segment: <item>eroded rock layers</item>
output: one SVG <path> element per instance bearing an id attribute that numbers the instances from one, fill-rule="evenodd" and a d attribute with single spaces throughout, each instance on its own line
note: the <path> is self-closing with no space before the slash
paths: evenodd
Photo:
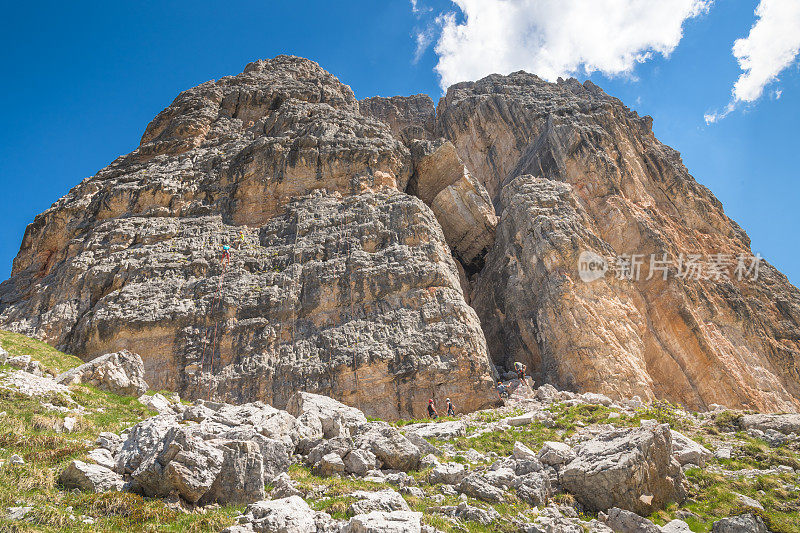
<path id="1" fill-rule="evenodd" d="M 175 389 L 190 396 L 242 401 L 263 400 L 281 407 L 296 389 L 323 392 L 383 418 L 423 414 L 428 396 L 448 395 L 469 410 L 489 405 L 494 400 L 492 371 L 478 317 L 464 299 L 457 268 L 433 213 L 422 201 L 403 192 L 414 168 L 409 152 L 384 123 L 361 115 L 351 89 L 309 60 L 284 56 L 249 64 L 243 73 L 185 91 L 147 126 L 140 146 L 74 188 L 28 227 L 10 279 L 0 287 L 0 310 L 4 327 L 30 333 L 86 358 L 125 348 L 142 355 L 151 387 Z M 231 247 L 227 259 L 222 246 Z"/>
<path id="2" fill-rule="evenodd" d="M 651 118 L 638 116 L 592 83 L 581 84 L 573 79 L 552 84 L 522 72 L 452 86 L 437 107 L 437 132 L 451 140 L 467 167 L 493 197 L 500 218 L 496 240 L 482 272 L 474 280 L 473 306 L 479 314 L 493 358 L 500 363 L 516 360 L 527 362 L 539 379 L 579 391 L 602 392 L 616 397 L 639 395 L 645 398 L 663 398 L 695 408 L 719 404 L 763 410 L 797 410 L 800 387 L 800 292 L 767 262 L 760 263 L 758 275 L 735 276 L 738 256 L 752 257 L 749 239 L 741 228 L 724 214 L 720 201 L 689 175 L 677 152 L 660 143 L 651 132 Z M 584 250 L 599 256 L 643 261 L 639 277 L 623 269 L 586 284 L 578 275 L 578 258 Z M 711 272 L 690 271 L 681 257 L 701 256 L 706 265 L 724 260 L 727 277 Z M 672 265 L 650 277 L 650 257 L 665 259 Z"/>
<path id="3" fill-rule="evenodd" d="M 663 398 L 698 410 L 713 404 L 777 411 L 800 408 L 800 292 L 767 262 L 761 262 L 757 276 L 713 275 L 688 275 L 680 262 L 650 276 L 649 257 L 752 257 L 748 236 L 723 211 L 719 201 L 688 174 L 677 153 L 654 138 L 649 117 L 641 117 L 591 83 L 572 80 L 549 84 L 530 74 L 496 75 L 451 87 L 436 109 L 426 95 L 356 100 L 350 88 L 309 60 L 283 56 L 249 64 L 244 72 L 185 91 L 147 126 L 139 147 L 81 183 L 33 221 L 27 230 L 10 279 L 0 286 L 0 325 L 41 338 L 86 358 L 126 348 L 142 356 L 151 386 L 238 402 L 264 400 L 281 408 L 296 389 L 329 394 L 376 417 L 422 416 L 427 398 L 448 396 L 465 411 L 492 404 L 493 367 L 524 361 L 536 380 L 579 391 L 622 397 Z M 644 259 L 639 277 L 607 274 L 587 283 L 579 276 L 578 259 L 584 251 L 606 259 L 632 253 Z"/>

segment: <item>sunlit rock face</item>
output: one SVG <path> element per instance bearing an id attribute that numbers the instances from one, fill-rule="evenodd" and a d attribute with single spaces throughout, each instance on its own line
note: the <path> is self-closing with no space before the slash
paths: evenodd
<path id="1" fill-rule="evenodd" d="M 451 141 L 468 169 L 493 198 L 499 218 L 496 241 L 475 284 L 472 304 L 480 317 L 491 353 L 496 362 L 526 361 L 538 379 L 576 390 L 601 392 L 618 397 L 662 398 L 698 409 L 713 403 L 766 410 L 797 410 L 800 393 L 800 292 L 770 265 L 762 261 L 756 281 L 752 272 L 736 271 L 738 256 L 746 256 L 745 267 L 752 265 L 749 239 L 741 228 L 724 214 L 720 201 L 689 175 L 677 152 L 659 142 L 651 131 L 651 118 L 638 116 L 592 83 L 569 80 L 551 84 L 523 72 L 452 86 L 437 107 L 437 133 Z M 642 264 L 638 282 L 610 269 L 604 277 L 587 283 L 579 277 L 578 260 L 584 250 L 607 258 L 640 253 Z M 650 255 L 663 260 L 665 252 L 675 264 L 679 255 L 699 254 L 706 270 L 697 279 L 684 261 L 681 278 L 674 263 L 665 274 L 655 269 L 650 280 Z M 711 255 L 733 263 L 726 265 L 729 279 L 713 272 Z"/>
<path id="2" fill-rule="evenodd" d="M 434 214 L 424 202 L 403 192 L 414 170 L 410 152 L 383 122 L 362 115 L 351 89 L 309 60 L 283 56 L 249 64 L 243 73 L 206 83 L 182 93 L 146 127 L 139 147 L 81 183 L 29 224 L 10 279 L 0 285 L 0 321 L 2 327 L 32 334 L 85 358 L 125 348 L 143 356 L 149 386 L 180 391 L 183 395 L 242 401 L 263 400 L 281 407 L 296 390 L 326 393 L 379 417 L 422 416 L 429 397 L 448 396 L 468 411 L 494 403 L 492 371 L 478 317 L 465 301 L 457 267 Z"/>
<path id="3" fill-rule="evenodd" d="M 428 398 L 450 397 L 463 412 L 493 405 L 494 367 L 524 361 L 536 380 L 579 391 L 600 392 L 616 398 L 667 399 L 699 410 L 713 403 L 769 411 L 800 408 L 800 292 L 769 264 L 761 261 L 758 272 L 737 270 L 737 257 L 752 258 L 747 234 L 725 215 L 718 200 L 688 174 L 677 153 L 654 138 L 649 117 L 641 117 L 591 83 L 572 80 L 549 84 L 530 74 L 497 75 L 451 87 L 436 108 L 426 95 L 356 100 L 350 88 L 309 60 L 281 56 L 249 64 L 243 72 L 184 91 L 146 127 L 140 146 L 76 186 L 28 226 L 10 278 L 0 285 L 0 327 L 34 335 L 85 358 L 126 349 L 141 355 L 150 387 L 236 402 L 263 400 L 282 408 L 296 390 L 324 393 L 381 418 L 424 416 Z M 634 253 L 639 275 L 618 270 L 612 259 Z M 690 270 L 676 259 L 700 256 L 705 271 Z M 664 270 L 651 270 L 650 259 L 666 258 L 673 260 Z M 722 270 L 711 271 L 711 256 L 729 261 Z M 579 269 L 581 260 L 609 271 Z"/>

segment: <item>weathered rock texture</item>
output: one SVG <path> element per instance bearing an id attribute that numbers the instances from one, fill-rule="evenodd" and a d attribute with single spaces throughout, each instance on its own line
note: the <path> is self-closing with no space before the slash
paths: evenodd
<path id="1" fill-rule="evenodd" d="M 249 64 L 243 73 L 186 90 L 146 128 L 140 146 L 77 186 L 29 225 L 10 278 L 0 286 L 0 326 L 36 336 L 86 358 L 126 348 L 143 356 L 146 380 L 154 389 L 171 388 L 186 396 L 242 401 L 263 400 L 282 407 L 295 389 L 322 392 L 379 417 L 422 416 L 428 397 L 449 397 L 465 412 L 493 402 L 491 357 L 500 367 L 523 360 L 537 381 L 614 397 L 663 398 L 698 409 L 714 404 L 776 411 L 800 408 L 800 292 L 769 264 L 761 263 L 758 279 L 678 277 L 674 263 L 667 277 L 649 275 L 649 256 L 751 256 L 747 234 L 725 215 L 718 200 L 688 174 L 677 153 L 654 139 L 650 117 L 641 117 L 591 83 L 572 80 L 549 84 L 530 74 L 496 75 L 451 87 L 436 109 L 426 96 L 356 99 L 351 90 L 311 61 L 283 56 Z M 588 284 L 578 277 L 578 258 L 584 250 L 611 257 L 640 253 L 645 260 L 638 282 L 608 275 Z M 222 244 L 231 245 L 230 260 L 223 259 Z"/>
<path id="2" fill-rule="evenodd" d="M 403 192 L 413 170 L 409 150 L 382 122 L 363 116 L 351 90 L 310 60 L 281 56 L 249 64 L 243 73 L 185 91 L 147 126 L 139 147 L 81 183 L 29 224 L 10 279 L 0 286 L 0 323 L 6 328 L 34 335 L 85 358 L 126 348 L 142 356 L 149 386 L 177 390 L 183 395 L 240 401 L 263 400 L 282 407 L 295 390 L 322 391 L 378 417 L 421 416 L 429 396 L 449 396 L 466 411 L 493 403 L 491 368 L 478 318 L 464 300 L 457 268 L 435 216 L 422 201 Z M 230 260 L 223 259 L 222 244 L 231 245 Z"/>
<path id="3" fill-rule="evenodd" d="M 764 410 L 796 410 L 800 404 L 800 292 L 769 264 L 762 262 L 757 281 L 732 276 L 738 254 L 751 255 L 749 239 L 742 229 L 725 215 L 719 201 L 689 175 L 677 152 L 660 143 L 653 135 L 650 117 L 640 117 L 589 81 L 582 85 L 573 79 L 552 84 L 522 72 L 451 86 L 437 107 L 437 133 L 451 141 L 469 170 L 486 188 L 500 217 L 496 241 L 477 280 L 471 302 L 480 317 L 495 362 L 525 361 L 536 379 L 579 391 L 601 392 L 616 397 L 664 398 L 700 409 L 713 403 Z M 691 254 L 730 256 L 730 279 L 677 278 L 674 264 L 665 281 L 659 271 L 648 281 L 650 253 L 662 259 L 665 252 L 673 259 Z M 578 277 L 578 256 L 584 249 L 605 256 L 644 254 L 640 281 L 618 280 L 612 274 L 588 284 Z"/>
<path id="4" fill-rule="evenodd" d="M 428 95 L 419 94 L 410 97 L 398 96 L 388 98 L 382 97 L 372 97 L 359 101 L 359 109 L 362 115 L 374 118 L 387 124 L 394 135 L 407 143 L 415 139 L 422 139 L 429 140 L 435 138 L 435 109 L 433 101 Z"/>

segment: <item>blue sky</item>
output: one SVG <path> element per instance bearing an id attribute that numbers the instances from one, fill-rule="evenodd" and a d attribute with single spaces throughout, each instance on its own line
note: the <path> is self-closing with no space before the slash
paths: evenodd
<path id="1" fill-rule="evenodd" d="M 466 8 L 472 0 L 418 0 L 415 12 L 408 0 L 335 2 L 325 1 L 229 1 L 224 3 L 196 0 L 189 2 L 137 2 L 135 6 L 114 2 L 72 2 L 6 3 L 0 26 L 0 65 L 5 76 L 0 91 L 4 105 L 0 147 L 0 279 L 8 276 L 27 224 L 83 178 L 92 175 L 119 155 L 134 150 L 147 123 L 183 89 L 241 71 L 247 62 L 286 53 L 312 58 L 352 87 L 358 97 L 427 93 L 437 99 L 441 94 L 439 73 L 451 76 L 472 72 L 457 47 L 439 46 L 447 20 L 438 16 L 453 13 L 450 29 L 468 28 Z M 588 78 L 641 114 L 653 115 L 656 136 L 679 151 L 693 176 L 716 194 L 730 215 L 749 233 L 754 249 L 780 269 L 796 284 L 800 283 L 800 241 L 795 230 L 800 226 L 797 123 L 800 116 L 800 71 L 796 57 L 754 102 L 738 102 L 726 117 L 707 125 L 703 115 L 723 112 L 731 99 L 731 91 L 742 72 L 730 49 L 736 39 L 748 37 L 759 1 L 718 2 L 682 21 L 682 31 L 667 57 L 658 52 L 665 45 L 656 43 L 646 59 L 627 70 L 616 72 L 612 55 L 637 43 L 615 42 L 609 56 L 590 61 Z M 530 62 L 537 57 L 536 46 L 553 46 L 562 56 L 561 68 L 580 55 L 580 45 L 561 41 L 545 27 L 531 30 L 529 25 L 519 31 L 542 31 L 544 36 L 509 34 L 524 41 L 507 57 L 489 53 L 486 67 L 503 73 L 518 62 Z M 587 79 L 586 65 L 579 62 L 577 78 Z M 449 52 L 451 61 L 444 71 L 439 60 Z M 420 33 L 423 47 L 415 61 Z M 536 4 L 536 0 L 519 0 L 524 6 Z M 702 0 L 669 0 L 686 4 Z M 624 16 L 615 23 L 628 24 Z M 640 33 L 653 33 L 646 26 Z"/>

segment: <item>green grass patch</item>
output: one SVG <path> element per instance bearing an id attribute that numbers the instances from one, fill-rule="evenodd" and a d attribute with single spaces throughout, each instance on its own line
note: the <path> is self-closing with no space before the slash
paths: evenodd
<path id="1" fill-rule="evenodd" d="M 0 330 L 0 345 L 12 355 L 31 355 L 33 359 L 39 361 L 43 368 L 50 371 L 54 374 L 58 374 L 83 363 L 81 359 L 75 356 L 65 354 L 45 343 L 17 333 Z"/>

